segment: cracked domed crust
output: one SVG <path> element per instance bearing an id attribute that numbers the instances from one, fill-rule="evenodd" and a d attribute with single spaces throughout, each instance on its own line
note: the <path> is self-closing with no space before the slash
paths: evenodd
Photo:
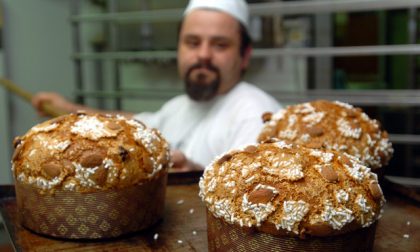
<path id="1" fill-rule="evenodd" d="M 392 156 L 393 150 L 386 131 L 382 130 L 378 121 L 372 120 L 360 109 L 346 103 L 335 101 L 318 100 L 311 102 L 289 106 L 285 109 L 281 110 L 274 114 L 265 114 L 263 119 L 265 123 L 264 127 L 258 138 L 258 142 L 264 142 L 271 138 L 283 140 L 288 140 L 307 147 L 314 148 L 325 148 L 333 150 L 342 151 L 357 157 L 368 166 L 373 169 L 379 168 L 387 164 Z"/>
<path id="2" fill-rule="evenodd" d="M 271 143 L 264 143 L 230 151 L 219 157 L 207 167 L 200 181 L 200 196 L 205 203 L 208 209 L 215 217 L 244 228 L 255 228 L 261 231 L 277 235 L 306 236 L 327 236 L 340 234 L 368 226 L 375 222 L 380 216 L 382 206 L 385 200 L 377 181 L 377 176 L 353 156 L 330 150 L 319 150 L 302 147 L 282 141 Z"/>
<path id="3" fill-rule="evenodd" d="M 169 149 L 166 141 L 157 130 L 148 128 L 141 122 L 119 116 L 79 113 L 75 113 L 48 120 L 31 128 L 25 135 L 16 138 L 14 142 L 15 150 L 12 160 L 12 169 L 14 177 L 18 182 L 31 184 L 43 191 L 60 189 L 73 191 L 88 192 L 117 188 L 122 188 L 148 181 L 154 177 L 164 175 L 169 167 Z"/>

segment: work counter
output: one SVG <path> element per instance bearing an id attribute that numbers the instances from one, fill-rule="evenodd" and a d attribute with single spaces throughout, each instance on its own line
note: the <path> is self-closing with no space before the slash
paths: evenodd
<path id="1" fill-rule="evenodd" d="M 166 196 L 165 214 L 163 220 L 147 230 L 113 239 L 101 240 L 70 240 L 56 239 L 39 235 L 28 230 L 19 224 L 13 185 L 6 185 L 0 186 L 0 210 L 13 247 L 17 251 L 141 251 L 207 251 L 207 231 L 205 207 L 198 196 L 197 174 L 185 174 L 183 175 L 170 175 Z M 394 191 L 386 191 L 387 202 L 384 209 L 384 213 L 378 224 L 375 240 L 374 251 L 419 251 L 420 245 L 420 206 L 419 202 L 409 199 Z"/>

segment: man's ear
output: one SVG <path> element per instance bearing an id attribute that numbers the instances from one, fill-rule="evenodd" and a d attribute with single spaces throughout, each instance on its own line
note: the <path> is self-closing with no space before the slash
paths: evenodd
<path id="1" fill-rule="evenodd" d="M 252 46 L 248 46 L 245 50 L 244 54 L 242 58 L 242 69 L 247 69 L 248 66 L 251 58 L 251 54 L 253 49 Z"/>

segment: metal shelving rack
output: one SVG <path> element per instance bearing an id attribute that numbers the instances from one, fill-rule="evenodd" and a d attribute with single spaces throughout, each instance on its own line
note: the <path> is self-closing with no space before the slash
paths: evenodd
<path id="1" fill-rule="evenodd" d="M 70 20 L 73 27 L 75 51 L 72 56 L 76 64 L 77 96 L 79 102 L 83 102 L 85 97 L 106 98 L 114 98 L 119 109 L 121 99 L 149 97 L 169 98 L 179 93 L 179 90 L 148 90 L 128 91 L 120 89 L 120 76 L 118 65 L 121 61 L 142 59 L 143 60 L 174 60 L 177 52 L 168 50 L 156 51 L 116 51 L 118 47 L 116 37 L 118 24 L 138 22 L 166 22 L 179 21 L 182 16 L 183 9 L 171 9 L 125 12 L 116 12 L 115 0 L 108 0 L 108 12 L 101 14 L 78 14 L 79 1 L 72 1 L 73 11 Z M 251 15 L 258 16 L 283 15 L 298 15 L 303 14 L 308 15 L 329 14 L 339 12 L 359 12 L 398 9 L 407 9 L 414 13 L 411 18 L 416 19 L 416 9 L 420 7 L 420 0 L 348 0 L 344 1 L 326 0 L 319 1 L 297 1 L 258 3 L 249 4 Z M 416 69 L 413 62 L 411 83 L 408 90 L 365 90 L 361 91 L 347 90 L 331 90 L 322 83 L 315 83 L 315 90 L 307 90 L 303 92 L 292 93 L 288 92 L 271 92 L 279 101 L 292 103 L 318 99 L 340 100 L 359 106 L 393 106 L 420 107 L 420 90 L 415 88 L 414 84 Z M 297 49 L 285 48 L 254 49 L 253 57 L 258 58 L 288 56 L 310 58 L 324 58 L 342 56 L 348 57 L 368 55 L 420 55 L 420 44 L 415 44 L 415 39 L 411 39 L 410 44 L 398 45 L 387 45 L 336 47 L 329 46 Z M 86 61 L 93 61 L 97 62 L 110 61 L 114 63 L 114 91 L 110 92 L 102 91 L 88 92 L 84 90 L 82 63 Z M 111 44 L 110 51 L 90 53 L 80 51 L 80 23 L 95 23 L 104 23 L 108 26 Z M 395 143 L 410 145 L 420 145 L 420 135 L 407 134 L 401 135 L 391 133 L 390 138 Z M 413 118 L 408 122 L 414 124 Z M 413 153 L 406 157 L 412 158 Z"/>

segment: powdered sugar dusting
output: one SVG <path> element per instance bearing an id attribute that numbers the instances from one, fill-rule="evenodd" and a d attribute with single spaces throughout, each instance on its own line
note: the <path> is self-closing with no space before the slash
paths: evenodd
<path id="1" fill-rule="evenodd" d="M 271 203 L 269 202 L 266 204 L 261 203 L 255 204 L 249 202 L 248 198 L 248 194 L 244 194 L 242 198 L 242 211 L 246 213 L 246 212 L 250 212 L 255 217 L 257 226 L 260 226 L 263 221 L 267 218 L 269 214 L 273 212 L 275 209 Z"/>
<path id="2" fill-rule="evenodd" d="M 292 146 L 292 144 L 287 144 L 287 143 L 283 141 L 279 141 L 274 144 L 281 149 L 290 149 Z"/>
<path id="3" fill-rule="evenodd" d="M 126 123 L 136 128 L 143 129 L 145 128 L 141 123 L 133 119 L 125 121 L 128 122 Z"/>
<path id="4" fill-rule="evenodd" d="M 352 214 L 352 211 L 346 208 L 342 207 L 334 208 L 331 203 L 331 202 L 327 201 L 324 206 L 324 209 L 321 215 L 322 220 L 330 224 L 333 228 L 337 230 L 342 228 L 345 225 L 351 222 L 354 218 Z"/>
<path id="5" fill-rule="evenodd" d="M 117 133 L 109 130 L 106 128 L 104 123 L 99 120 L 94 116 L 87 116 L 83 115 L 71 128 L 71 133 L 81 135 L 79 136 L 93 140 L 97 140 L 104 137 L 112 137 L 117 135 Z"/>
<path id="6" fill-rule="evenodd" d="M 310 151 L 310 155 L 317 157 L 319 157 L 321 159 L 322 163 L 329 163 L 333 160 L 334 154 L 330 152 L 321 151 L 319 150 L 313 149 Z"/>
<path id="7" fill-rule="evenodd" d="M 22 172 L 17 177 L 17 179 L 18 181 L 27 183 L 31 185 L 34 185 L 39 188 L 44 190 L 51 189 L 62 182 L 63 178 L 64 177 L 58 176 L 57 176 L 50 180 L 45 179 L 47 178 L 39 177 L 27 176 L 26 174 Z"/>
<path id="8" fill-rule="evenodd" d="M 372 207 L 368 205 L 368 202 L 366 198 L 359 194 L 356 199 L 355 201 L 355 205 L 359 207 L 360 215 L 360 220 L 359 220 L 362 225 L 362 227 L 366 227 L 371 225 L 373 223 L 374 219 L 374 214 L 372 211 Z"/>
<path id="9" fill-rule="evenodd" d="M 296 164 L 289 167 L 282 169 L 279 170 L 280 174 L 286 178 L 292 181 L 295 181 L 300 179 L 304 177 L 304 174 L 302 170 L 302 166 L 300 164 Z"/>
<path id="10" fill-rule="evenodd" d="M 305 114 L 310 114 L 315 113 L 315 108 L 308 102 L 304 103 L 295 105 L 295 107 L 294 109 L 296 113 Z"/>
<path id="11" fill-rule="evenodd" d="M 280 131 L 278 134 L 279 137 L 287 139 L 293 140 L 295 139 L 297 135 L 297 131 L 295 130 L 285 129 L 287 130 Z"/>
<path id="12" fill-rule="evenodd" d="M 42 142 L 45 146 L 46 147 L 50 150 L 55 150 L 61 152 L 62 152 L 68 148 L 70 146 L 71 142 L 70 140 L 63 141 L 59 141 L 56 139 L 54 139 L 48 142 Z"/>
<path id="13" fill-rule="evenodd" d="M 341 118 L 336 121 L 338 131 L 342 133 L 344 137 L 350 137 L 355 139 L 359 139 L 361 135 L 362 131 L 362 129 L 360 128 L 352 128 L 349 122 L 344 119 L 345 118 Z"/>
<path id="14" fill-rule="evenodd" d="M 303 122 L 307 123 L 308 126 L 312 126 L 321 122 L 325 115 L 325 113 L 323 112 L 316 112 L 309 114 L 303 117 L 302 120 Z"/>
<path id="15" fill-rule="evenodd" d="M 31 131 L 36 133 L 43 132 L 48 132 L 53 130 L 58 127 L 58 124 L 57 123 L 53 123 L 53 124 L 41 126 L 42 125 L 38 125 L 32 128 Z"/>
<path id="16" fill-rule="evenodd" d="M 75 162 L 73 162 L 73 164 L 75 168 L 75 179 L 77 179 L 81 187 L 95 187 L 99 188 L 95 182 L 91 179 L 90 178 L 91 175 L 94 174 L 99 167 L 88 168 L 84 167 L 80 164 Z"/>
<path id="17" fill-rule="evenodd" d="M 158 150 L 156 144 L 160 142 L 160 140 L 153 130 L 154 129 L 151 129 L 137 128 L 136 132 L 134 133 L 134 137 L 136 141 L 139 141 L 152 153 Z"/>
<path id="18" fill-rule="evenodd" d="M 278 229 L 282 228 L 295 233 L 299 234 L 298 225 L 308 212 L 309 210 L 309 205 L 305 202 L 301 200 L 298 201 L 284 201 L 283 204 L 283 216 L 280 221 L 279 223 L 275 224 L 277 229 Z"/>
<path id="19" fill-rule="evenodd" d="M 352 165 L 350 166 L 346 164 L 344 164 L 345 169 L 351 177 L 360 182 L 361 181 L 365 178 L 369 176 L 370 172 L 370 169 L 367 167 L 363 165 L 353 157 L 345 153 L 344 153 L 349 159 Z"/>
<path id="20" fill-rule="evenodd" d="M 336 190 L 335 195 L 336 199 L 338 203 L 344 203 L 348 202 L 349 198 L 349 194 L 343 189 L 341 189 L 337 191 Z"/>
<path id="21" fill-rule="evenodd" d="M 272 121 L 278 121 L 284 118 L 284 113 L 285 115 L 286 111 L 285 109 L 282 109 L 272 115 Z"/>
<path id="22" fill-rule="evenodd" d="M 351 109 L 350 110 L 354 108 L 353 106 L 347 103 L 339 101 L 334 101 L 334 103 L 338 105 L 347 109 Z"/>

